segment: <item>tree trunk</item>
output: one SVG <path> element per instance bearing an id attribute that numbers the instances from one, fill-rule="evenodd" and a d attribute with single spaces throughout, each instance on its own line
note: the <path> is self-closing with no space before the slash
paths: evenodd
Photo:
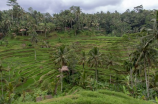
<path id="1" fill-rule="evenodd" d="M 45 37 L 47 37 L 46 34 L 46 29 L 45 32 Z"/>
<path id="2" fill-rule="evenodd" d="M 71 21 L 71 30 L 72 28 L 72 19 Z"/>
<path id="3" fill-rule="evenodd" d="M 111 83 L 111 69 L 110 71 L 110 85 Z M 108 71 L 109 69 L 109 64 L 108 66 Z"/>
<path id="4" fill-rule="evenodd" d="M 63 75 L 61 70 L 60 81 L 61 79 L 61 91 L 62 93 L 63 85 Z"/>
<path id="5" fill-rule="evenodd" d="M 148 85 L 148 98 L 150 96 L 149 91 L 149 85 L 150 87 L 149 80 L 149 65 L 148 67 L 148 71 L 147 75 Z"/>
<path id="6" fill-rule="evenodd" d="M 13 20 L 13 8 L 12 10 L 12 22 Z"/>
<path id="7" fill-rule="evenodd" d="M 34 51 L 35 53 L 35 61 L 36 59 L 36 50 Z"/>
<path id="8" fill-rule="evenodd" d="M 133 77 L 132 79 L 133 72 L 131 67 L 130 72 L 130 79 L 131 85 L 133 88 Z"/>
<path id="9" fill-rule="evenodd" d="M 9 83 L 10 81 L 10 67 L 9 69 Z"/>
<path id="10" fill-rule="evenodd" d="M 83 73 L 84 71 L 84 62 L 83 64 Z"/>
<path id="11" fill-rule="evenodd" d="M 146 86 L 147 96 L 149 99 L 149 93 L 148 84 L 148 80 L 147 76 L 146 69 L 144 69 L 145 74 Z"/>
<path id="12" fill-rule="evenodd" d="M 146 60 L 144 60 L 144 70 L 146 83 L 146 88 L 147 96 L 149 99 L 149 94 L 148 81 L 146 69 L 146 65 L 145 67 L 146 63 Z"/>
<path id="13" fill-rule="evenodd" d="M 58 80 L 55 86 L 54 93 L 55 96 L 57 94 L 57 90 L 59 81 Z"/>
<path id="14" fill-rule="evenodd" d="M 98 72 L 97 67 L 95 71 L 96 83 L 98 81 L 98 77 L 97 72 Z"/>
<path id="15" fill-rule="evenodd" d="M 66 33 L 66 21 L 64 24 L 64 29 Z"/>
<path id="16" fill-rule="evenodd" d="M 110 74 L 110 85 L 111 83 L 111 72 Z"/>
<path id="17" fill-rule="evenodd" d="M 48 45 L 45 40 L 44 42 L 47 47 L 48 49 L 49 47 Z"/>
<path id="18" fill-rule="evenodd" d="M 137 84 L 137 72 L 135 75 L 135 87 Z M 137 90 L 137 87 L 136 88 Z"/>

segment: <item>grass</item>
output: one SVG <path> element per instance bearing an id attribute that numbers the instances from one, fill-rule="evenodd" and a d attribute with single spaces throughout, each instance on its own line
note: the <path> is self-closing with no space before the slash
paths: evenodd
<path id="1" fill-rule="evenodd" d="M 33 102 L 35 103 L 18 103 L 21 104 L 154 104 L 153 102 L 145 101 L 139 99 L 135 99 L 125 94 L 118 92 L 111 91 L 105 90 L 89 91 L 82 90 L 72 95 L 68 95 L 60 97 L 50 99 L 41 101 L 42 102 L 37 103 Z"/>

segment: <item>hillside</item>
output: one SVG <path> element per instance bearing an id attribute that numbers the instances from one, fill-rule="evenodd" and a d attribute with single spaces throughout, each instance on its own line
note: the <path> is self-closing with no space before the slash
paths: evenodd
<path id="1" fill-rule="evenodd" d="M 5 38 L 2 42 L 0 49 L 0 54 L 3 70 L 4 68 L 3 75 L 4 78 L 3 81 L 4 92 L 8 91 L 7 90 L 5 85 L 9 82 L 11 82 L 13 86 L 15 94 L 21 94 L 21 92 L 29 93 L 34 94 L 34 97 L 37 97 L 39 88 L 40 88 L 44 91 L 47 90 L 47 93 L 54 93 L 57 84 L 57 94 L 61 95 L 59 81 L 58 75 L 60 74 L 58 70 L 59 66 L 54 64 L 53 56 L 60 46 L 65 45 L 73 49 L 73 50 L 77 55 L 78 57 L 81 56 L 81 52 L 84 51 L 86 52 L 86 56 L 88 57 L 88 52 L 94 47 L 98 47 L 100 51 L 106 55 L 111 54 L 113 55 L 112 61 L 113 60 L 117 61 L 117 64 L 112 66 L 110 70 L 106 67 L 102 67 L 98 68 L 99 72 L 98 74 L 99 76 L 99 88 L 107 88 L 110 90 L 123 91 L 121 84 L 129 83 L 126 77 L 127 71 L 123 67 L 123 62 L 127 59 L 129 54 L 133 51 L 133 47 L 140 43 L 137 41 L 140 34 L 130 34 L 123 37 L 113 37 L 101 35 L 93 35 L 89 36 L 85 35 L 71 36 L 59 32 L 53 32 L 48 35 L 49 38 L 46 38 L 40 35 L 38 37 L 39 43 L 31 43 L 30 38 L 32 37 L 28 36 L 21 37 L 21 36 Z M 93 77 L 94 77 L 94 67 L 89 67 L 86 63 L 85 68 L 86 78 L 84 83 L 89 86 L 82 85 L 80 81 L 81 81 L 82 77 L 82 67 L 80 64 L 76 63 L 72 70 L 74 70 L 79 73 L 72 75 L 73 80 L 77 82 L 70 82 L 72 83 L 81 86 L 87 89 L 94 90 L 96 89 Z M 64 83 L 63 87 L 64 93 L 70 92 L 68 91 L 73 88 L 73 85 L 68 84 L 66 81 L 68 77 L 64 77 Z M 110 80 L 110 74 L 111 76 L 111 81 L 113 85 L 107 84 Z M 37 92 L 35 95 L 36 90 Z M 141 95 L 138 96 L 141 97 Z"/>
<path id="2" fill-rule="evenodd" d="M 19 5 L 17 0 L 8 0 L 7 5 L 11 7 L 9 10 L 0 11 L 0 104 L 23 103 L 28 102 L 28 103 L 41 101 L 44 103 L 79 103 L 83 104 L 92 103 L 92 104 L 105 103 L 109 104 L 116 103 L 121 104 L 126 103 L 131 104 L 136 103 L 151 103 L 146 101 L 158 102 L 158 64 L 157 66 L 158 60 L 158 12 L 156 9 L 152 10 L 145 10 L 142 5 L 134 7 L 132 11 L 128 9 L 124 12 L 120 13 L 116 11 L 114 12 L 105 12 L 101 11 L 96 13 L 89 14 L 83 12 L 80 6 L 73 6 L 52 15 L 48 13 L 42 13 L 39 11 L 33 9 L 33 7 L 29 7 L 27 12 Z M 52 98 L 54 99 L 46 100 L 48 98 Z"/>
<path id="3" fill-rule="evenodd" d="M 41 40 L 42 41 L 34 46 L 30 41 L 30 37 L 23 37 L 19 36 L 14 39 L 7 39 L 8 43 L 7 47 L 5 42 L 4 40 L 0 48 L 0 56 L 2 60 L 2 62 L 3 68 L 7 71 L 4 71 L 4 75 L 7 81 L 8 80 L 9 80 L 15 84 L 14 86 L 16 87 L 16 91 L 20 92 L 23 90 L 30 90 L 34 88 L 36 88 L 36 86 L 41 86 L 43 81 L 47 80 L 48 82 L 53 81 L 53 80 L 59 73 L 57 69 L 52 60 L 53 54 L 58 48 L 60 46 L 63 44 L 75 48 L 76 55 L 80 55 L 82 51 L 85 51 L 87 55 L 89 50 L 96 46 L 99 47 L 100 51 L 104 53 L 106 53 L 110 52 L 113 54 L 120 55 L 120 57 L 125 58 L 129 53 L 125 50 L 128 50 L 123 48 L 123 44 L 125 45 L 127 44 L 125 40 L 123 42 L 121 37 L 117 37 L 97 36 L 81 36 L 73 37 L 65 36 L 61 34 L 57 33 L 51 33 L 49 39 L 48 37 L 45 41 L 49 43 L 50 48 L 47 48 L 43 41 L 43 37 L 40 37 Z M 106 69 L 102 70 L 102 68 L 99 69 L 100 76 L 99 76 L 101 80 L 109 80 L 109 75 L 110 71 Z M 115 77 L 117 71 L 121 71 L 119 72 L 122 73 L 126 70 L 122 70 L 121 68 L 117 68 L 116 70 L 112 70 L 111 73 L 113 73 L 113 77 Z M 92 70 L 88 70 L 92 69 L 86 65 L 85 71 L 89 73 L 89 75 L 93 75 L 93 67 Z M 76 65 L 76 70 L 80 70 L 80 72 L 82 68 L 80 65 Z M 35 50 L 36 52 L 36 61 L 35 58 Z M 23 79 L 24 81 L 22 82 L 19 80 Z M 133 45 L 135 43 L 131 41 Z M 129 51 L 130 53 L 130 49 L 128 49 Z"/>
<path id="4" fill-rule="evenodd" d="M 131 97 L 129 97 L 129 96 L 119 92 L 110 91 L 106 90 L 90 91 L 83 90 L 71 95 L 68 95 L 61 97 L 54 98 L 42 101 L 39 103 L 18 103 L 21 104 L 155 104 L 151 102 L 150 101 L 146 101 L 135 99 Z"/>

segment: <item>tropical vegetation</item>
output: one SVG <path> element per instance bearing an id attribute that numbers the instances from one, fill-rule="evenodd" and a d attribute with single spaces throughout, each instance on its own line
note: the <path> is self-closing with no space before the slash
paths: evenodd
<path id="1" fill-rule="evenodd" d="M 81 8 L 78 6 L 72 6 L 67 10 L 63 10 L 59 13 L 51 15 L 48 13 L 42 13 L 35 10 L 31 7 L 26 11 L 19 5 L 17 0 L 8 0 L 7 4 L 12 9 L 0 11 L 0 76 L 0 104 L 28 104 L 26 103 L 33 104 L 39 101 L 39 103 L 54 104 L 68 104 L 99 104 L 108 103 L 115 104 L 113 103 L 122 104 L 149 104 L 158 103 L 158 72 L 157 74 L 158 48 L 158 10 L 145 10 L 142 5 L 136 7 L 132 10 L 129 9 L 122 13 L 116 11 L 112 13 L 108 11 L 106 13 L 102 11 L 92 14 L 83 13 Z M 49 95 L 49 100 L 47 99 Z"/>

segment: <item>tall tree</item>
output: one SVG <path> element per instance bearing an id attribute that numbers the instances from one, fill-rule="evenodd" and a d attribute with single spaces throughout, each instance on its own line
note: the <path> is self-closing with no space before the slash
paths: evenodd
<path id="1" fill-rule="evenodd" d="M 102 53 L 100 53 L 98 48 L 96 47 L 95 47 L 89 51 L 89 54 L 88 63 L 90 67 L 94 67 L 95 69 L 95 77 L 97 83 L 98 80 L 98 67 L 102 66 L 103 61 L 102 57 Z"/>
<path id="2" fill-rule="evenodd" d="M 145 49 L 149 47 L 149 45 L 155 41 L 157 39 L 158 35 L 158 11 L 156 11 L 156 15 L 154 16 L 157 18 L 153 19 L 152 18 L 153 24 L 153 29 L 146 29 L 144 28 L 140 31 L 148 31 L 148 34 L 150 34 L 146 36 L 148 37 L 146 41 L 146 42 L 143 47 L 142 50 L 139 55 L 135 63 L 135 66 L 137 66 L 137 65 L 143 56 L 144 52 Z"/>
<path id="3" fill-rule="evenodd" d="M 143 62 L 144 66 L 144 73 L 146 84 L 147 99 L 148 97 L 149 99 L 150 94 L 149 96 L 149 87 L 150 83 L 148 82 L 150 82 L 149 77 L 150 67 L 154 65 L 156 62 L 157 64 L 157 59 L 158 53 L 156 49 L 154 47 L 155 44 L 150 44 L 148 47 L 144 48 L 144 46 L 146 43 L 146 38 L 142 40 L 141 44 L 139 44 L 135 52 L 132 53 L 134 54 L 133 57 L 134 55 L 133 60 L 133 64 L 136 68 L 135 73 L 138 69 L 139 71 L 139 67 Z M 141 59 L 140 57 L 139 63 L 136 64 L 138 58 L 141 52 L 143 52 Z"/>
<path id="4" fill-rule="evenodd" d="M 63 45 L 59 47 L 55 55 L 54 56 L 54 62 L 55 64 L 59 64 L 60 66 L 60 75 L 61 89 L 61 93 L 63 89 L 63 74 L 61 70 L 62 67 L 66 65 L 67 65 L 68 61 L 68 59 L 69 49 L 64 45 Z"/>
<path id="5" fill-rule="evenodd" d="M 82 64 L 83 69 L 83 73 L 84 72 L 86 60 L 86 55 L 84 50 L 81 55 L 82 55 L 79 63 Z"/>
<path id="6" fill-rule="evenodd" d="M 7 4 L 8 3 L 7 5 L 10 6 L 12 6 L 12 21 L 13 19 L 13 6 L 18 4 L 17 1 L 18 0 L 8 0 Z"/>
<path id="7" fill-rule="evenodd" d="M 116 63 L 115 61 L 114 63 L 114 58 L 115 58 L 117 57 L 113 57 L 111 53 L 109 54 L 108 55 L 106 59 L 105 58 L 106 62 L 107 65 L 109 71 L 110 69 L 110 85 L 111 83 L 112 78 L 111 80 L 112 72 L 111 74 L 112 65 L 113 67 Z"/>

